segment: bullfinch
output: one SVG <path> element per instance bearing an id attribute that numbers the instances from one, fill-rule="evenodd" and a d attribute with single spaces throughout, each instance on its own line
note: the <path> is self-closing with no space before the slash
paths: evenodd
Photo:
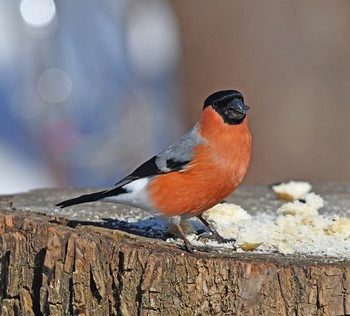
<path id="1" fill-rule="evenodd" d="M 194 248 L 187 238 L 180 225 L 181 220 L 193 217 L 197 217 L 210 231 L 218 241 L 225 242 L 224 238 L 202 217 L 202 213 L 220 202 L 237 188 L 247 172 L 251 154 L 251 135 L 248 125 L 248 119 L 246 113 L 249 107 L 244 104 L 244 99 L 241 93 L 235 90 L 226 90 L 213 93 L 205 101 L 200 118 L 193 128 L 163 151 L 148 160 L 136 169 L 129 175 L 117 182 L 114 188 L 80 196 L 62 202 L 56 205 L 63 208 L 72 205 L 100 200 L 106 202 L 118 203 L 157 212 L 169 218 L 172 223 L 176 226 L 183 240 L 188 251 L 192 252 Z"/>

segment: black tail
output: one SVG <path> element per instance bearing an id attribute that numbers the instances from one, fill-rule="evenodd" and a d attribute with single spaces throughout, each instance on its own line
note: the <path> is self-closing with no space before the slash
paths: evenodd
<path id="1" fill-rule="evenodd" d="M 102 199 L 107 196 L 109 195 L 105 193 L 109 192 L 107 191 L 102 191 L 94 193 L 83 195 L 79 197 L 63 201 L 55 205 L 63 208 L 74 205 L 84 203 L 97 201 Z"/>
<path id="2" fill-rule="evenodd" d="M 97 201 L 107 197 L 114 196 L 116 196 L 120 194 L 127 193 L 127 192 L 128 191 L 121 187 L 117 187 L 115 188 L 110 190 L 106 190 L 89 194 L 83 195 L 79 197 L 63 201 L 55 205 L 63 208 L 78 204 Z"/>

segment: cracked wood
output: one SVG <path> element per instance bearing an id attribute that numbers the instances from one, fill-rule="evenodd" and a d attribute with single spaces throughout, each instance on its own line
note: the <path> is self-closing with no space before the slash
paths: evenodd
<path id="1" fill-rule="evenodd" d="M 14 207 L 13 197 L 0 197 L 0 315 L 192 315 L 350 315 L 350 262 L 332 262 L 323 258 L 308 258 L 274 255 L 225 253 L 221 254 L 199 252 L 189 254 L 176 247 L 160 240 L 133 235 L 122 231 L 82 223 L 69 227 L 68 220 L 39 213 L 33 207 L 29 212 Z M 43 198 L 47 191 L 35 191 L 31 199 Z"/>

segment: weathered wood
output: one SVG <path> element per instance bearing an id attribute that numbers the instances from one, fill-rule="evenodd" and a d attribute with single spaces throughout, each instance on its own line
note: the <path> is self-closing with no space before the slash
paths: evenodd
<path id="1" fill-rule="evenodd" d="M 53 204 L 61 199 L 63 195 L 76 195 L 77 191 L 43 190 L 21 195 L 0 198 L 0 281 L 1 315 L 232 315 L 350 315 L 350 262 L 338 262 L 325 258 L 237 253 L 232 252 L 214 253 L 197 252 L 190 254 L 176 246 L 155 238 L 148 238 L 105 227 L 99 227 L 99 223 L 87 223 L 80 218 L 75 220 L 54 216 Z M 236 198 L 244 200 L 252 198 L 246 190 L 240 192 Z M 348 197 L 348 187 L 342 187 L 338 194 Z M 95 204 L 96 211 L 101 208 L 101 204 Z"/>

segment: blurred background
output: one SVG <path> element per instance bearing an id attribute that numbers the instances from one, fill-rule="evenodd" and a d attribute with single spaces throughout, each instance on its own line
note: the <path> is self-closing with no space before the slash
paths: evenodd
<path id="1" fill-rule="evenodd" d="M 235 89 L 243 92 L 247 104 L 251 106 L 249 116 L 253 139 L 253 158 L 245 183 L 268 183 L 291 180 L 306 180 L 312 182 L 350 182 L 350 2 L 346 0 L 329 1 L 325 0 L 246 1 L 176 0 L 59 0 L 0 0 L 0 194 L 18 192 L 40 187 L 97 187 L 110 186 L 192 127 L 200 113 L 204 99 L 213 92 L 224 89 Z"/>

